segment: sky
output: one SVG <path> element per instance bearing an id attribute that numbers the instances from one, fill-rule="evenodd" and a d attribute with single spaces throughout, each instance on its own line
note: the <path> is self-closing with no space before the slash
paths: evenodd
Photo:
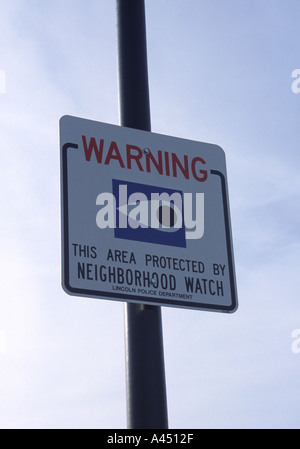
<path id="1" fill-rule="evenodd" d="M 174 429 L 231 428 L 299 428 L 300 418 L 300 278 L 299 274 L 300 226 L 299 214 L 300 194 L 300 98 L 293 72 L 299 68 L 300 5 L 298 0 L 184 0 L 146 0 L 147 40 L 152 132 L 220 145 L 226 153 L 228 182 L 239 305 L 237 313 L 227 314 L 162 307 L 169 426 Z M 1 251 L 0 266 L 1 291 L 0 308 L 0 428 L 72 428 L 126 428 L 125 350 L 124 345 L 124 310 L 121 302 L 67 296 L 61 286 L 59 119 L 66 114 L 118 125 L 118 100 L 115 2 L 110 0 L 25 0 L 1 0 L 0 95 L 0 195 L 1 199 L 0 242 Z"/>

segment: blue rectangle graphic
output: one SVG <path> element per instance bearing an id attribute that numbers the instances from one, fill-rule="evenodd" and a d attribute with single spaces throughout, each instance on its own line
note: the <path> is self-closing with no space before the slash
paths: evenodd
<path id="1" fill-rule="evenodd" d="M 137 183 L 112 179 L 112 188 L 116 203 L 116 226 L 114 230 L 115 238 L 144 242 L 155 243 L 161 245 L 165 245 L 186 248 L 186 242 L 183 207 L 183 195 L 182 191 Z"/>

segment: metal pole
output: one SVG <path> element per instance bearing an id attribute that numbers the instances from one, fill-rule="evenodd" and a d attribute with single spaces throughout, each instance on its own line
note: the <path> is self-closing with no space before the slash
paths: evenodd
<path id="1" fill-rule="evenodd" d="M 168 428 L 167 405 L 164 362 L 161 307 L 138 304 L 125 303 L 126 374 L 127 398 L 127 411 L 128 429 L 148 429 L 163 429 Z M 116 0 L 117 12 L 118 64 L 120 125 L 143 130 L 150 131 L 151 126 L 147 60 L 145 10 L 144 0 Z"/>

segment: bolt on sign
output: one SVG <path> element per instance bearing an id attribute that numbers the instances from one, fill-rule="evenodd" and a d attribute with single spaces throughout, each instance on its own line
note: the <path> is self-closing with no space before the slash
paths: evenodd
<path id="1" fill-rule="evenodd" d="M 67 116 L 60 119 L 62 231 L 62 284 L 65 291 L 72 295 L 165 306 L 227 312 L 234 312 L 237 308 L 237 299 L 224 151 L 218 146 Z"/>

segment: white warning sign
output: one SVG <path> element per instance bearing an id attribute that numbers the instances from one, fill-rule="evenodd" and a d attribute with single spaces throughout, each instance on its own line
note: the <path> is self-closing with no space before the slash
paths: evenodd
<path id="1" fill-rule="evenodd" d="M 66 292 L 73 295 L 167 306 L 226 312 L 234 312 L 237 308 L 237 299 L 224 151 L 219 146 L 91 121 L 65 115 L 60 122 L 62 225 L 62 283 Z"/>

